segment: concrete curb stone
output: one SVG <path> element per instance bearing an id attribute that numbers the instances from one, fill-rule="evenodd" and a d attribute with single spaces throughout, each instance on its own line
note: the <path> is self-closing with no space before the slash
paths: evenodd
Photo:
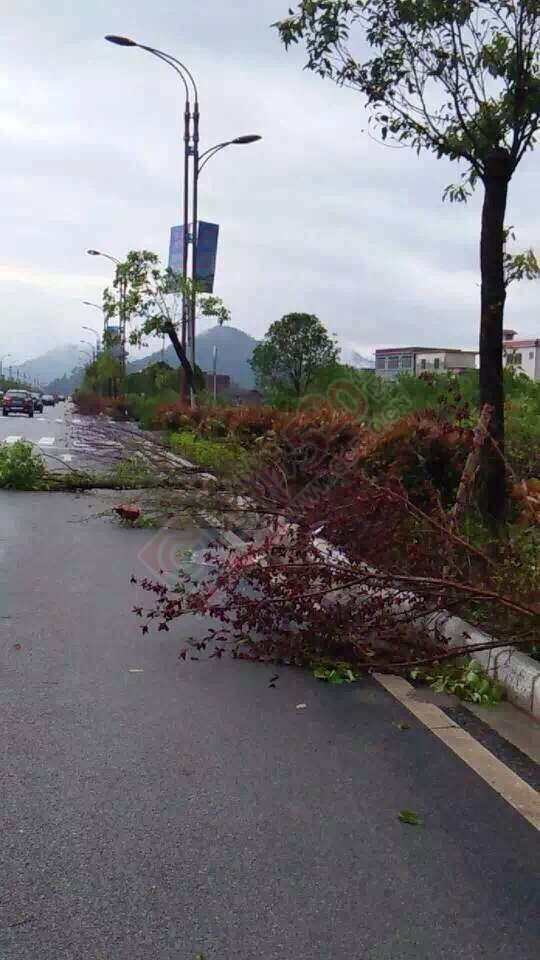
<path id="1" fill-rule="evenodd" d="M 510 645 L 496 649 L 473 652 L 474 658 L 480 662 L 488 674 L 502 684 L 510 701 L 536 718 L 540 720 L 540 663 Z M 472 646 L 489 642 L 497 639 L 458 617 L 450 615 L 444 611 L 429 618 L 428 626 L 436 627 L 446 639 L 450 646 Z"/>

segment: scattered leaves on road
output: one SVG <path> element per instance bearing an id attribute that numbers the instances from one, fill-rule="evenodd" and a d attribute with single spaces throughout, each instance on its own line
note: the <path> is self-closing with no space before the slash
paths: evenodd
<path id="1" fill-rule="evenodd" d="M 422 821 L 418 814 L 410 809 L 404 808 L 399 812 L 398 817 L 399 821 L 410 825 L 419 826 L 422 824 Z"/>
<path id="2" fill-rule="evenodd" d="M 13 928 L 21 926 L 32 922 L 36 919 L 35 915 L 31 914 L 21 914 L 11 923 L 7 924 L 8 928 Z"/>
<path id="3" fill-rule="evenodd" d="M 394 724 L 398 729 L 403 731 L 411 729 L 410 728 L 410 726 L 406 722 L 400 721 Z"/>

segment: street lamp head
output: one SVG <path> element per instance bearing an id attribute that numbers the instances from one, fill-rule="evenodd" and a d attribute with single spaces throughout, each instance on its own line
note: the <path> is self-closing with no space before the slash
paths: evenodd
<path id="1" fill-rule="evenodd" d="M 93 249 L 88 249 L 87 252 L 87 254 L 94 256 L 101 256 L 100 251 Z"/>
<path id="2" fill-rule="evenodd" d="M 232 140 L 232 144 L 239 145 L 249 144 L 258 141 L 263 138 L 259 135 L 252 134 L 250 135 L 246 135 L 240 136 Z"/>
<path id="3" fill-rule="evenodd" d="M 105 38 L 107 41 L 120 46 L 129 47 L 135 47 L 139 45 L 136 42 L 126 37 L 114 35 L 106 35 Z"/>

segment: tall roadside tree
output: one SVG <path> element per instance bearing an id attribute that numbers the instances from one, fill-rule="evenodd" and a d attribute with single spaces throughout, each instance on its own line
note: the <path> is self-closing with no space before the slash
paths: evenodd
<path id="1" fill-rule="evenodd" d="M 188 387 L 195 391 L 198 384 L 184 345 L 181 327 L 183 298 L 187 297 L 189 302 L 192 295 L 192 281 L 169 269 L 162 269 L 157 255 L 149 250 L 130 251 L 125 260 L 117 264 L 113 285 L 114 291 L 106 289 L 103 296 L 104 310 L 109 320 L 120 319 L 122 314 L 131 324 L 129 339 L 132 344 L 141 344 L 147 336 L 164 336 L 168 337 L 176 353 Z M 196 309 L 199 316 L 213 317 L 220 326 L 231 317 L 229 312 L 219 297 L 201 292 L 195 287 Z"/>
<path id="2" fill-rule="evenodd" d="M 505 277 L 505 215 L 509 182 L 526 151 L 534 146 L 540 122 L 540 0 L 305 0 L 275 25 L 285 46 L 302 41 L 307 49 L 307 68 L 344 86 L 355 88 L 366 97 L 371 122 L 379 129 L 382 140 L 391 139 L 466 164 L 460 180 L 445 191 L 450 200 L 466 200 L 479 182 L 484 189 L 480 249 L 481 289 L 480 354 L 480 402 L 493 407 L 490 430 L 494 443 L 484 444 L 481 467 L 482 503 L 486 520 L 494 524 L 503 520 L 505 507 L 504 428 L 504 398 L 502 360 L 503 317 L 507 283 Z"/>
<path id="3" fill-rule="evenodd" d="M 263 389 L 292 391 L 296 397 L 300 397 L 308 388 L 319 371 L 336 362 L 339 351 L 333 340 L 329 336 L 324 326 L 316 316 L 304 313 L 291 313 L 274 322 L 269 328 L 262 342 L 257 345 L 253 352 L 251 362 L 258 383 Z"/>

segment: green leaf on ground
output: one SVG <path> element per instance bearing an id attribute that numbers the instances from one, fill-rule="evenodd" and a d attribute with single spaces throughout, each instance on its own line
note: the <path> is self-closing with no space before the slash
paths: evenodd
<path id="1" fill-rule="evenodd" d="M 418 826 L 422 824 L 422 821 L 418 814 L 411 810 L 405 808 L 400 811 L 398 815 L 400 822 L 412 825 Z"/>
<path id="2" fill-rule="evenodd" d="M 411 729 L 410 728 L 410 726 L 406 722 L 400 721 L 394 724 L 398 729 L 403 731 Z"/>

